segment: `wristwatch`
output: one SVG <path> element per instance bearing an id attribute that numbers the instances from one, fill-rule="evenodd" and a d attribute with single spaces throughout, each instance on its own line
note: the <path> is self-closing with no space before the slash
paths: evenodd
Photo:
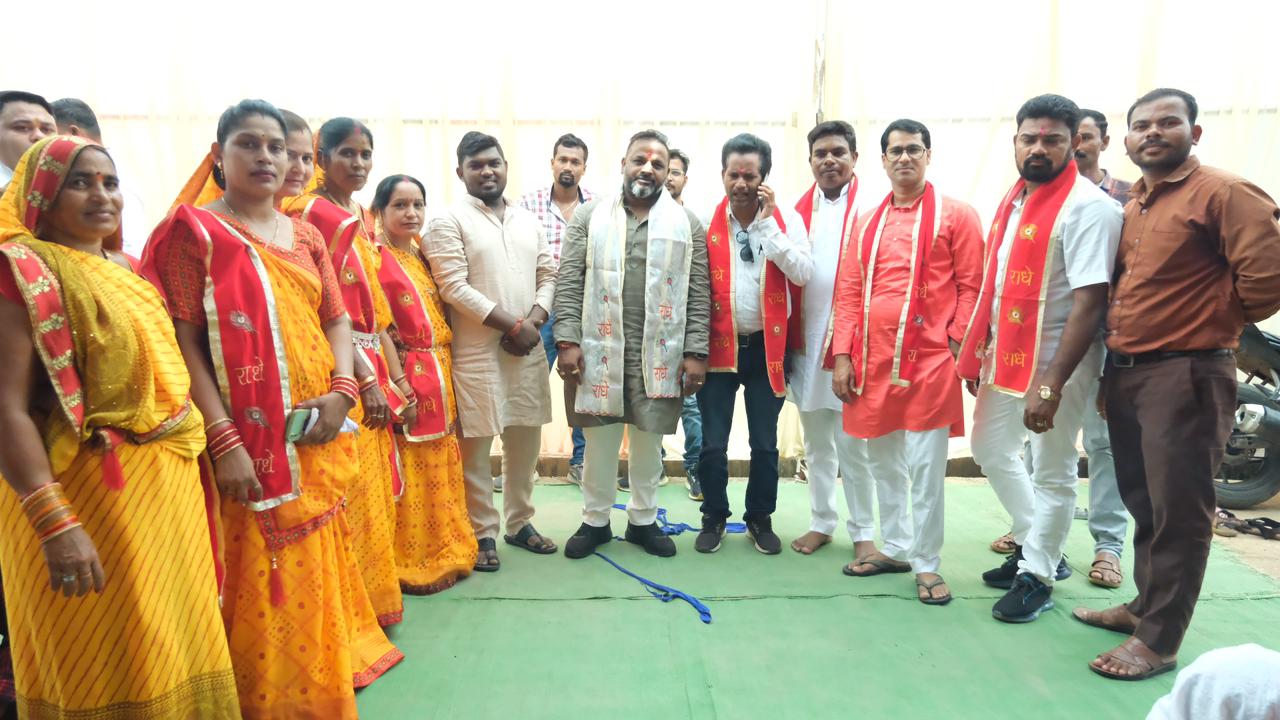
<path id="1" fill-rule="evenodd" d="M 1060 400 L 1062 396 L 1060 392 L 1055 391 L 1049 386 L 1043 385 L 1038 388 L 1038 394 L 1041 399 L 1047 401 L 1056 401 Z"/>

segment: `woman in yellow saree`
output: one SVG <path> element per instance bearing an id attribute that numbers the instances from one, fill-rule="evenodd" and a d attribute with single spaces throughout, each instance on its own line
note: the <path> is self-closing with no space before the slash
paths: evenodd
<path id="1" fill-rule="evenodd" d="M 343 501 L 357 474 L 354 438 L 342 429 L 357 392 L 351 363 L 349 323 L 324 243 L 315 228 L 277 212 L 274 204 L 288 165 L 286 121 L 274 107 L 262 101 L 243 101 L 223 114 L 212 151 L 214 174 L 226 193 L 202 209 L 181 203 L 151 236 L 142 270 L 164 293 L 192 379 L 193 397 L 207 419 L 212 476 L 222 494 L 220 507 L 226 574 L 222 605 L 243 713 L 249 718 L 348 718 L 356 716 L 354 688 L 366 685 L 403 657 L 379 629 L 352 550 Z M 203 178 L 193 178 L 187 189 L 203 186 Z"/>
<path id="2" fill-rule="evenodd" d="M 405 374 L 398 379 L 400 388 L 414 406 L 399 429 L 397 440 L 403 462 L 405 490 L 397 507 L 395 551 L 401 589 L 407 594 L 426 595 L 447 589 L 469 574 L 477 559 L 477 543 L 469 521 L 461 457 L 454 428 L 457 412 L 452 386 L 451 330 L 446 321 L 443 304 L 417 243 L 425 220 L 425 190 L 419 181 L 407 175 L 392 175 L 378 184 L 372 206 L 384 229 L 378 243 L 382 259 L 379 278 L 395 319 L 392 334 Z"/>
<path id="3" fill-rule="evenodd" d="M 51 136 L 28 149 L 0 203 L 0 372 L 0 469 L 10 488 L 0 489 L 0 559 L 6 586 L 20 718 L 240 717 L 232 666 L 219 613 L 210 527 L 196 459 L 205 445 L 202 416 L 189 400 L 190 380 L 161 298 L 119 251 L 120 194 L 113 162 L 102 147 L 77 139 Z"/>
<path id="4" fill-rule="evenodd" d="M 407 401 L 390 380 L 403 374 L 387 328 L 391 321 L 390 309 L 377 279 L 382 258 L 374 243 L 374 218 L 351 197 L 364 187 L 372 166 L 373 138 L 367 127 L 352 118 L 338 117 L 325 122 L 316 134 L 315 157 L 319 166 L 309 194 L 283 201 L 282 210 L 316 226 L 325 238 L 352 324 L 354 367 L 360 386 L 360 401 L 350 417 L 365 427 L 356 438 L 361 473 L 348 492 L 348 517 L 352 527 L 354 551 L 380 624 L 385 627 L 402 620 L 403 602 L 397 576 L 394 549 L 396 502 L 403 490 L 401 461 L 392 430 L 394 422 L 401 419 Z"/>

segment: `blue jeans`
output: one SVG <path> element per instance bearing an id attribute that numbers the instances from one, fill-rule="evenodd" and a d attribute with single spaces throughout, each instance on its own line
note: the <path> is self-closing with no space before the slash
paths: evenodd
<path id="1" fill-rule="evenodd" d="M 548 320 L 540 329 L 543 344 L 546 354 L 549 371 L 554 367 L 558 353 L 553 334 L 553 328 L 555 320 L 555 313 L 550 313 Z M 572 441 L 573 449 L 570 464 L 576 466 L 582 466 L 584 461 L 585 445 L 585 438 L 581 428 L 574 428 L 572 432 Z"/>
<path id="2" fill-rule="evenodd" d="M 685 439 L 685 448 L 683 464 L 687 472 L 692 472 L 696 470 L 702 447 L 702 420 L 696 394 L 684 397 L 681 416 Z"/>

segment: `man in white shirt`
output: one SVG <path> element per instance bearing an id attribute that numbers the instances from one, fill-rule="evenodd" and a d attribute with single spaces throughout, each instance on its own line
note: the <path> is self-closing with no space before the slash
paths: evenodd
<path id="1" fill-rule="evenodd" d="M 804 287 L 799 308 L 792 308 L 802 317 L 803 349 L 792 355 L 788 391 L 799 412 L 808 467 L 808 484 L 811 506 L 810 530 L 790 543 L 793 550 L 807 556 L 830 542 L 839 522 L 836 481 L 838 473 L 842 482 L 848 514 L 847 529 L 854 544 L 854 558 L 861 558 L 875 552 L 874 485 L 868 468 L 867 441 L 844 432 L 841 423 L 842 403 L 832 390 L 832 374 L 827 364 L 835 282 L 844 242 L 857 220 L 858 182 L 854 170 L 858 157 L 855 131 L 846 121 L 828 121 L 819 124 L 808 133 L 809 159 L 815 183 L 796 203 L 795 209 L 805 223 L 812 248 L 815 271 Z"/>
<path id="2" fill-rule="evenodd" d="M 23 91 L 0 91 L 0 192 L 8 186 L 18 163 L 25 151 L 41 139 L 57 132 L 51 106 L 42 96 Z"/>
<path id="3" fill-rule="evenodd" d="M 145 224 L 141 197 L 136 191 L 136 184 L 132 181 L 134 176 L 122 169 L 120 158 L 113 155 L 112 160 L 121 179 L 121 191 L 125 198 L 122 213 L 121 229 L 123 234 L 123 251 L 134 258 L 141 258 L 151 229 Z M 51 106 L 59 134 L 82 137 L 97 143 L 103 143 L 100 127 L 96 115 L 90 106 L 82 100 L 74 98 L 63 98 L 53 102 Z"/>
<path id="4" fill-rule="evenodd" d="M 536 216 L 504 198 L 508 165 L 496 137 L 469 131 L 458 145 L 458 174 L 468 193 L 431 221 L 422 248 L 444 301 L 450 306 L 453 335 L 453 376 L 460 428 L 460 449 L 467 488 L 467 504 L 480 552 L 474 569 L 489 573 L 500 568 L 495 542 L 503 519 L 495 505 L 489 454 L 494 437 L 501 436 L 506 487 L 503 504 L 507 543 L 540 554 L 554 554 L 556 545 L 533 528 L 532 490 L 541 441 L 541 427 L 551 421 L 551 400 L 540 329 L 547 320 L 555 289 L 555 264 Z"/>
<path id="5" fill-rule="evenodd" d="M 1002 566 L 982 574 L 986 584 L 1010 590 L 993 608 L 993 617 L 1004 622 L 1030 622 L 1052 607 L 1052 584 L 1070 574 L 1061 557 L 1075 508 L 1078 460 L 1076 443 L 1087 403 L 1095 402 L 1089 391 L 1100 373 L 1103 352 L 1100 329 L 1122 224 L 1122 209 L 1090 180 L 1080 175 L 1073 158 L 1081 112 L 1073 101 L 1059 95 L 1042 95 L 1027 101 L 1017 113 L 1018 130 L 1014 138 L 1015 159 L 1021 177 L 998 208 L 988 242 L 983 287 L 961 348 L 958 371 L 977 395 L 972 442 L 973 455 L 1012 518 L 1016 550 Z M 1028 430 L 1032 433 L 1034 471 L 1030 478 L 1019 456 Z"/>
<path id="6" fill-rule="evenodd" d="M 782 544 L 772 529 L 771 514 L 775 511 L 778 477 L 777 419 L 785 397 L 785 368 L 792 287 L 804 287 L 813 273 L 813 260 L 803 222 L 793 210 L 778 208 L 773 190 L 764 183 L 772 167 L 770 144 L 746 132 L 727 141 L 722 148 L 722 178 L 726 195 L 708 221 L 707 242 L 712 299 L 708 378 L 698 397 L 703 423 L 703 446 L 698 467 L 703 486 L 702 527 L 694 548 L 702 553 L 718 551 L 730 511 L 727 494 L 728 472 L 727 447 L 738 387 L 743 387 L 751 451 L 750 471 L 743 518 L 756 550 L 769 555 L 780 553 Z"/>

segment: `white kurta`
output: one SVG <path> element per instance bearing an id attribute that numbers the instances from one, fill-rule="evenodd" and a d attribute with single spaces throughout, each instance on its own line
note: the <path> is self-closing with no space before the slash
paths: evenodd
<path id="1" fill-rule="evenodd" d="M 802 310 L 803 314 L 804 355 L 792 355 L 789 383 L 790 398 L 802 413 L 822 409 L 840 411 L 843 406 L 832 390 L 832 372 L 822 368 L 826 336 L 831 313 L 849 187 L 846 183 L 841 195 L 834 201 L 821 194 L 817 210 L 811 220 L 809 235 L 813 260 L 813 273 L 803 290 Z"/>
<path id="2" fill-rule="evenodd" d="M 443 300 L 448 304 L 450 324 L 453 330 L 453 376 L 461 428 L 466 438 L 500 435 L 504 428 L 515 426 L 542 426 L 552 420 L 546 356 L 540 345 L 523 358 L 511 355 L 500 347 L 502 332 L 484 325 L 484 320 L 496 306 L 518 317 L 524 317 L 535 304 L 549 311 L 552 306 L 556 268 L 539 221 L 532 213 L 508 202 L 502 221 L 478 199 L 467 195 L 430 222 L 423 248 Z"/>

